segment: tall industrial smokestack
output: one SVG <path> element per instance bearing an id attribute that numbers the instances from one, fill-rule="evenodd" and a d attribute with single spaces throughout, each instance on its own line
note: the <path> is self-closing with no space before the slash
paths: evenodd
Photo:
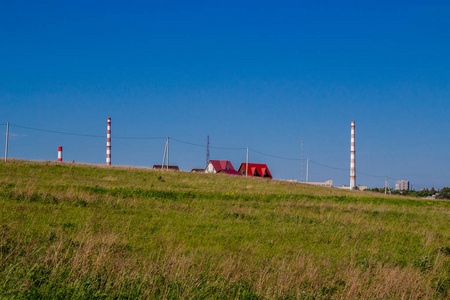
<path id="1" fill-rule="evenodd" d="M 107 118 L 107 135 L 106 160 L 106 165 L 109 166 L 111 165 L 111 118 Z"/>
<path id="2" fill-rule="evenodd" d="M 351 124 L 351 154 L 350 173 L 350 189 L 354 189 L 356 186 L 356 177 L 355 158 L 355 121 L 352 121 Z"/>

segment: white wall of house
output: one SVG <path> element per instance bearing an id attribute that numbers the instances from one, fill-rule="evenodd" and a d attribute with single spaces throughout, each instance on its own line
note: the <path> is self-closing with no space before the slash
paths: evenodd
<path id="1" fill-rule="evenodd" d="M 216 173 L 216 171 L 213 166 L 211 162 L 209 162 L 205 170 L 205 173 Z"/>

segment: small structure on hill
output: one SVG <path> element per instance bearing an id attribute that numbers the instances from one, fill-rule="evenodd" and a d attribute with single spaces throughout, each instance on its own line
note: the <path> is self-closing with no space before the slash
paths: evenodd
<path id="1" fill-rule="evenodd" d="M 324 182 L 306 182 L 306 184 L 318 186 L 325 187 L 333 187 L 333 180 L 327 180 Z"/>
<path id="2" fill-rule="evenodd" d="M 234 168 L 230 161 L 224 160 L 210 160 L 207 166 L 204 171 L 206 173 L 217 173 L 221 171 L 227 174 L 231 174 L 238 175 L 235 173 L 238 173 Z"/>
<path id="3" fill-rule="evenodd" d="M 179 171 L 179 167 L 175 165 L 168 165 L 170 166 L 165 165 L 161 166 L 163 165 L 153 165 L 152 169 L 162 170 L 160 169 L 166 170 Z"/>
<path id="4" fill-rule="evenodd" d="M 348 186 L 345 185 L 341 187 L 337 187 L 340 189 L 349 190 L 356 190 L 363 191 L 367 189 L 367 186 L 356 186 L 354 187 L 356 188 L 352 189 Z"/>
<path id="5" fill-rule="evenodd" d="M 205 171 L 205 169 L 195 168 L 191 170 L 191 172 L 200 173 L 204 173 Z"/>
<path id="6" fill-rule="evenodd" d="M 240 173 L 243 175 L 258 177 L 270 178 L 271 179 L 273 178 L 266 164 L 248 163 L 241 163 L 240 167 L 238 171 Z M 248 165 L 248 169 L 247 171 L 247 167 Z"/>
<path id="7" fill-rule="evenodd" d="M 220 170 L 216 173 L 222 173 L 230 175 L 239 175 L 239 176 L 242 174 L 235 170 L 229 170 L 223 169 L 221 170 Z"/>

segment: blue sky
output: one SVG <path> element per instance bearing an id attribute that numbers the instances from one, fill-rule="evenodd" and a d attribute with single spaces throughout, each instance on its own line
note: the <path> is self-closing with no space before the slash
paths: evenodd
<path id="1" fill-rule="evenodd" d="M 450 186 L 449 130 L 450 126 L 450 4 L 445 1 L 69 1 L 0 1 L 0 124 L 11 122 L 9 157 L 38 160 L 57 160 L 57 146 L 64 146 L 64 160 L 105 164 L 106 138 L 64 135 L 26 129 L 19 126 L 92 135 L 106 135 L 106 118 L 112 117 L 112 165 L 151 166 L 162 162 L 165 140 L 119 139 L 114 137 L 169 137 L 205 146 L 208 133 L 212 146 L 246 148 L 281 157 L 300 159 L 302 136 L 304 140 L 304 177 L 306 177 L 306 157 L 311 158 L 309 181 L 334 180 L 336 186 L 349 184 L 350 144 L 350 121 L 356 121 L 357 185 L 384 186 L 384 178 L 410 180 L 414 188 Z M 206 148 L 170 141 L 170 161 L 185 170 L 204 167 Z M 250 162 L 267 163 L 275 178 L 301 179 L 301 161 L 273 158 L 250 150 Z M 212 148 L 211 159 L 230 159 L 236 168 L 245 160 L 246 150 L 224 150 Z M 0 131 L 5 132 L 6 126 L 0 125 Z M 6 146 L 2 137 L 0 147 Z M 340 169 L 327 168 L 316 163 Z"/>

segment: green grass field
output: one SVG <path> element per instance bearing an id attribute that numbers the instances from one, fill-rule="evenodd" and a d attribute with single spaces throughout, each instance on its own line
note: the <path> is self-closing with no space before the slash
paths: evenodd
<path id="1" fill-rule="evenodd" d="M 450 297 L 450 202 L 388 197 L 378 194 L 313 187 L 263 179 L 211 174 L 200 174 L 119 167 L 110 167 L 19 161 L 0 162 L 0 299 L 7 299 L 254 299 L 446 299 Z"/>

